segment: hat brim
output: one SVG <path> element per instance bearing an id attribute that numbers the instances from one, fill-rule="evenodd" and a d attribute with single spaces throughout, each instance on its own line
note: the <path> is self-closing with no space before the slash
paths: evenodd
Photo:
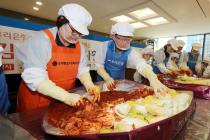
<path id="1" fill-rule="evenodd" d="M 203 60 L 203 63 L 209 63 L 209 61 L 205 60 Z"/>
<path id="2" fill-rule="evenodd" d="M 129 32 L 116 32 L 118 33 L 114 33 L 122 36 L 133 36 L 133 34 Z"/>
<path id="3" fill-rule="evenodd" d="M 201 48 L 192 48 L 196 51 L 200 51 Z"/>
<path id="4" fill-rule="evenodd" d="M 89 32 L 86 26 L 83 26 L 76 24 L 75 23 L 70 21 L 70 23 L 75 30 L 84 35 L 89 35 Z"/>
<path id="5" fill-rule="evenodd" d="M 174 50 L 178 50 L 179 49 L 175 46 L 171 45 Z"/>
<path id="6" fill-rule="evenodd" d="M 153 56 L 155 54 L 153 53 L 152 53 L 148 52 L 150 53 L 141 52 L 142 55 L 145 54 Z"/>
<path id="7" fill-rule="evenodd" d="M 151 52 L 145 54 L 152 55 L 153 57 L 154 53 L 153 52 L 149 53 Z"/>

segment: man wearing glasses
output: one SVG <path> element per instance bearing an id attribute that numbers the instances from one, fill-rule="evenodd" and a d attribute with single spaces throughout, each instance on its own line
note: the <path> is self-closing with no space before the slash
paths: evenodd
<path id="1" fill-rule="evenodd" d="M 129 23 L 125 22 L 119 22 L 113 26 L 111 30 L 111 34 L 113 35 L 113 40 L 109 41 L 103 42 L 96 53 L 95 58 L 95 65 L 94 69 L 97 71 L 98 75 L 97 79 L 98 81 L 103 80 L 105 80 L 107 87 L 109 90 L 113 90 L 116 88 L 114 79 L 124 79 L 125 77 L 125 69 L 127 68 L 131 68 L 138 69 L 136 70 L 150 81 L 150 85 L 154 88 L 156 95 L 158 95 L 157 91 L 160 91 L 163 96 L 165 95 L 165 94 L 168 90 L 168 88 L 161 83 L 160 82 L 157 78 L 157 77 L 152 70 L 150 65 L 148 65 L 144 59 L 140 57 L 139 53 L 130 47 L 130 45 L 134 31 L 134 29 Z"/>
<path id="2" fill-rule="evenodd" d="M 89 73 L 89 67 L 87 67 L 87 59 L 83 45 L 78 41 L 82 35 L 88 35 L 89 33 L 87 27 L 92 23 L 92 18 L 90 14 L 86 9 L 81 6 L 77 4 L 67 4 L 61 7 L 58 13 L 59 17 L 57 18 L 56 27 L 46 30 L 41 31 L 27 37 L 27 39 L 23 42 L 19 42 L 15 44 L 17 57 L 24 70 L 21 76 L 23 80 L 22 81 L 19 88 L 17 111 L 21 111 L 33 109 L 40 107 L 47 106 L 51 102 L 52 98 L 59 100 L 71 106 L 78 106 L 83 104 L 83 96 L 76 94 L 67 92 L 65 90 L 74 88 L 76 78 L 80 79 L 81 83 L 85 86 L 87 90 L 93 90 L 98 91 L 94 94 L 96 95 L 100 93 L 100 89 L 93 84 Z M 91 96 L 91 99 L 95 101 L 96 99 Z"/>

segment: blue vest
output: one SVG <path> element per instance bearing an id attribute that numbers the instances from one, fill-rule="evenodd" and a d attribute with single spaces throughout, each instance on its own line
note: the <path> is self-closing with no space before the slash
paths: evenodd
<path id="1" fill-rule="evenodd" d="M 181 57 L 182 53 L 183 52 L 179 52 L 178 55 L 179 53 L 179 58 L 177 62 L 176 61 L 176 65 L 177 65 Z M 177 53 L 176 51 L 173 52 Z"/>
<path id="2" fill-rule="evenodd" d="M 128 56 L 130 53 L 132 49 L 131 47 L 127 50 L 126 51 L 122 51 L 122 52 L 123 53 L 119 54 L 114 51 L 115 47 L 115 43 L 112 39 L 112 41 L 109 41 L 107 50 L 106 55 L 105 61 L 104 68 L 111 78 L 112 77 L 114 79 L 124 79 L 125 77 L 125 71 L 127 63 Z M 98 75 L 97 77 L 97 81 L 100 81 L 104 79 Z"/>
<path id="3" fill-rule="evenodd" d="M 8 96 L 8 88 L 5 77 L 3 70 L 2 66 L 1 68 L 0 66 L 0 114 L 3 114 L 4 115 L 8 110 L 10 106 L 10 104 Z"/>
<path id="4" fill-rule="evenodd" d="M 201 54 L 198 53 L 196 57 L 193 57 L 190 53 L 189 51 L 188 53 L 189 59 L 187 63 L 187 65 L 189 68 L 193 73 L 193 74 L 197 74 L 196 69 L 195 71 L 195 66 L 197 62 L 198 58 L 198 56 Z"/>
<path id="5" fill-rule="evenodd" d="M 157 64 L 154 64 L 155 60 L 154 62 L 154 58 L 152 64 L 153 65 L 151 65 L 153 69 L 153 72 L 156 74 L 163 74 L 159 69 L 157 66 Z M 166 66 L 170 57 L 170 54 L 169 57 L 165 57 L 164 61 L 163 59 L 163 64 Z M 163 49 L 159 49 L 164 52 L 164 48 Z"/>

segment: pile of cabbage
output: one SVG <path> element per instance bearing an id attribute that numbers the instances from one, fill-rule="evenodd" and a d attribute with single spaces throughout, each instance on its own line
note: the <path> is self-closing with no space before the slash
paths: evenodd
<path id="1" fill-rule="evenodd" d="M 209 85 L 210 87 L 210 79 L 203 79 L 197 78 L 199 79 L 192 77 L 184 76 L 180 78 L 175 80 L 175 82 L 186 84 L 196 84 L 205 85 Z"/>
<path id="2" fill-rule="evenodd" d="M 119 132 L 123 132 L 130 131 L 134 129 L 138 128 L 154 123 L 172 116 L 179 113 L 188 108 L 190 104 L 192 99 L 191 95 L 190 95 L 186 93 L 178 94 L 175 90 L 171 89 L 168 95 L 164 97 L 160 95 L 158 100 L 155 96 L 148 96 L 145 98 L 141 98 L 135 101 L 127 101 L 127 102 L 116 105 L 114 109 L 117 116 L 121 118 L 119 122 L 114 122 L 114 130 L 112 130 L 108 128 L 103 128 L 101 129 L 101 133 Z"/>

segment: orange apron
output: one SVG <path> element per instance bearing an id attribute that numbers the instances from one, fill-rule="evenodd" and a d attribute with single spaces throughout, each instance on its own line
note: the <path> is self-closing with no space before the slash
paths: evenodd
<path id="1" fill-rule="evenodd" d="M 58 86 L 66 90 L 71 89 L 75 87 L 75 82 L 78 71 L 78 68 L 81 55 L 80 45 L 79 40 L 76 44 L 76 48 L 70 48 L 59 46 L 57 46 L 54 38 L 52 34 L 49 30 L 43 30 L 49 37 L 50 40 L 52 45 L 52 57 L 48 63 L 47 65 L 47 69 L 48 75 L 50 80 L 56 84 L 56 86 Z M 19 88 L 18 99 L 18 104 L 16 110 L 17 112 L 22 111 L 33 109 L 45 106 L 48 106 L 52 99 L 48 96 L 46 96 L 35 91 L 30 90 L 23 80 L 22 80 Z"/>

